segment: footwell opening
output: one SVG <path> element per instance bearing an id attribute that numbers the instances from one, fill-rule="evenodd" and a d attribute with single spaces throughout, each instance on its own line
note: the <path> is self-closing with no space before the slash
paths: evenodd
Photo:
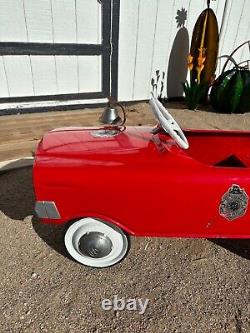
<path id="1" fill-rule="evenodd" d="M 214 164 L 214 166 L 223 167 L 233 167 L 246 168 L 247 166 L 235 155 L 231 155 L 226 158 Z"/>

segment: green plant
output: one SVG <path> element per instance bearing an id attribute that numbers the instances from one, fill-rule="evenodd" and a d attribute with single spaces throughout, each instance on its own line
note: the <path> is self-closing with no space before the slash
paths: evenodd
<path id="1" fill-rule="evenodd" d="M 184 92 L 185 94 L 185 100 L 188 108 L 192 110 L 195 110 L 199 104 L 202 99 L 204 99 L 207 91 L 207 85 L 202 84 L 195 81 L 191 81 L 190 85 L 188 81 L 187 81 L 183 83 L 182 82 Z"/>
<path id="2" fill-rule="evenodd" d="M 247 61 L 244 61 L 239 64 L 237 64 L 233 57 L 236 52 L 245 46 L 250 46 L 250 40 L 243 43 L 233 50 L 229 56 L 223 67 L 221 75 L 214 81 L 211 91 L 210 96 L 210 100 L 212 105 L 216 111 L 226 113 L 241 113 L 250 112 L 250 71 L 248 65 L 244 67 L 242 65 Z M 226 68 L 229 62 L 232 62 L 235 66 L 234 68 L 226 71 Z"/>
<path id="3" fill-rule="evenodd" d="M 238 66 L 230 70 L 223 72 L 215 81 L 212 87 L 210 95 L 210 100 L 212 105 L 216 111 L 226 113 L 241 113 L 250 112 L 250 71 L 249 71 Z"/>

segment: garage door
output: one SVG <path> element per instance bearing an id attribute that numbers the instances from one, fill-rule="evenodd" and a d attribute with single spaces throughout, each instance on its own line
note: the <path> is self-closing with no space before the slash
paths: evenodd
<path id="1" fill-rule="evenodd" d="M 113 44 L 115 35 L 111 33 L 112 22 L 112 16 L 119 17 L 118 7 L 119 1 L 103 0 L 0 0 L 0 102 L 53 100 L 86 99 L 96 99 L 106 97 L 111 94 L 111 65 L 118 63 L 114 57 L 118 54 L 111 51 L 118 46 Z M 114 81 L 116 71 L 113 67 Z M 113 89 L 117 82 L 112 82 Z"/>

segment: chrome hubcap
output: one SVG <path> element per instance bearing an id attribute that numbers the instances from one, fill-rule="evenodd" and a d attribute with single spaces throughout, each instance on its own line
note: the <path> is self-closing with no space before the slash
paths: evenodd
<path id="1" fill-rule="evenodd" d="M 80 238 L 79 243 L 79 249 L 82 254 L 89 257 L 96 258 L 101 258 L 106 256 L 111 252 L 112 248 L 112 243 L 108 236 L 102 233 L 98 232 L 90 232 L 85 234 Z"/>

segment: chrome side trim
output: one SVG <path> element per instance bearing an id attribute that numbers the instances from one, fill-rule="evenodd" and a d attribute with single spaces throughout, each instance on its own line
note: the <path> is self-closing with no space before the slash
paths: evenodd
<path id="1" fill-rule="evenodd" d="M 55 202 L 51 201 L 37 201 L 35 205 L 35 211 L 38 217 L 41 218 L 56 219 L 60 219 L 61 217 L 59 212 L 56 206 Z"/>

